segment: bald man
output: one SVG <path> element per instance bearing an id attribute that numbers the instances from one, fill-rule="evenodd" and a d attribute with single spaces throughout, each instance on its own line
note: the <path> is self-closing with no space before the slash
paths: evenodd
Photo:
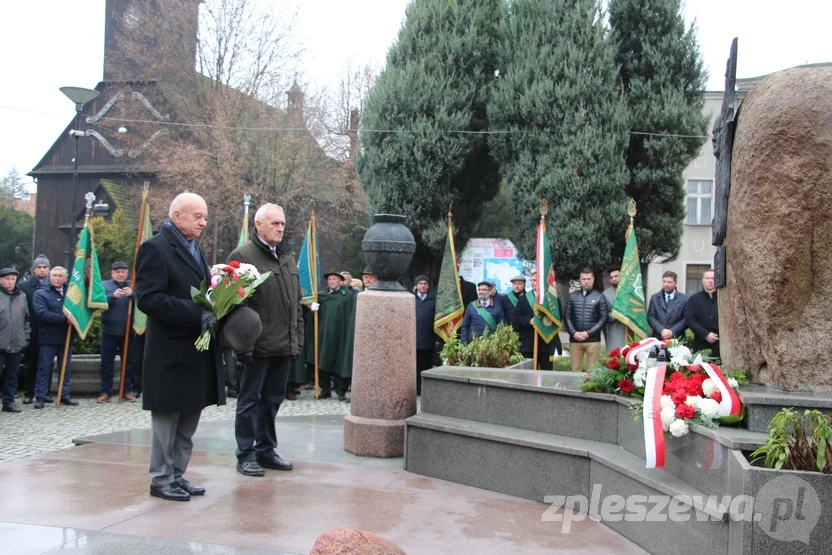
<path id="1" fill-rule="evenodd" d="M 213 313 L 203 309 L 191 299 L 190 287 L 199 288 L 203 280 L 209 277 L 210 269 L 206 259 L 196 240 L 207 225 L 208 210 L 205 201 L 196 194 L 182 193 L 172 201 L 169 212 L 170 219 L 162 225 L 158 234 L 141 245 L 136 258 L 136 290 L 138 308 L 148 316 L 143 366 L 143 409 L 151 411 L 150 495 L 172 501 L 188 501 L 192 496 L 205 494 L 204 488 L 190 484 L 183 476 L 187 468 L 193 447 L 192 437 L 196 430 L 201 412 L 208 405 L 225 405 L 224 376 L 220 350 L 215 337 L 207 351 L 196 351 L 195 341 L 206 328 L 216 332 L 217 321 Z"/>

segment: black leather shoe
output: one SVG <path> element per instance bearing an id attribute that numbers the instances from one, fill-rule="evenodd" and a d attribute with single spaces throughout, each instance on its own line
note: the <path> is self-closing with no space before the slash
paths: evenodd
<path id="1" fill-rule="evenodd" d="M 193 496 L 197 496 L 204 495 L 206 491 L 205 487 L 197 486 L 193 485 L 185 479 L 181 477 L 175 480 L 174 484 L 189 494 Z"/>
<path id="2" fill-rule="evenodd" d="M 281 458 L 280 455 L 275 454 L 271 459 L 258 459 L 257 463 L 262 467 L 271 469 L 280 470 L 293 470 L 293 464 Z"/>
<path id="3" fill-rule="evenodd" d="M 44 400 L 42 399 L 38 399 L 36 400 L 34 408 L 37 409 L 43 409 L 44 407 Z"/>
<path id="4" fill-rule="evenodd" d="M 239 463 L 236 467 L 238 472 L 246 476 L 254 476 L 261 477 L 265 474 L 264 470 L 257 462 L 253 461 L 244 461 L 246 462 Z"/>
<path id="5" fill-rule="evenodd" d="M 61 404 L 64 405 L 73 406 L 77 406 L 81 403 L 70 398 L 64 398 L 66 399 L 61 399 Z"/>
<path id="6" fill-rule="evenodd" d="M 45 402 L 48 403 L 54 403 L 54 399 L 51 396 L 47 395 L 44 399 Z"/>
<path id="7" fill-rule="evenodd" d="M 150 486 L 150 495 L 167 500 L 178 501 L 189 501 L 191 496 L 188 492 L 182 489 L 174 483 L 163 486 Z"/>
<path id="8" fill-rule="evenodd" d="M 33 402 L 33 398 L 28 396 L 25 396 L 23 400 L 23 404 L 27 404 L 26 405 L 34 403 Z"/>
<path id="9" fill-rule="evenodd" d="M 2 410 L 3 412 L 20 413 L 22 409 L 18 406 L 16 402 L 10 402 L 12 403 L 5 404 L 3 405 Z"/>

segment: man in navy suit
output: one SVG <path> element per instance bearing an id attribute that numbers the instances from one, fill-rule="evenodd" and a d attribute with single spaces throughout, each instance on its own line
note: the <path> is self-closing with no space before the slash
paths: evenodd
<path id="1" fill-rule="evenodd" d="M 687 301 L 687 296 L 677 291 L 677 273 L 668 271 L 663 274 L 662 285 L 663 289 L 651 297 L 648 312 L 648 321 L 653 332 L 653 337 L 660 339 L 669 339 L 683 335 L 686 328 L 685 313 Z"/>

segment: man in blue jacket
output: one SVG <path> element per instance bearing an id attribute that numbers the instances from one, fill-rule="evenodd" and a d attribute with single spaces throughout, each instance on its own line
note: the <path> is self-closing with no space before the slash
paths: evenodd
<path id="1" fill-rule="evenodd" d="M 477 286 L 478 299 L 467 306 L 464 315 L 460 335 L 460 339 L 463 344 L 467 344 L 476 337 L 483 335 L 486 327 L 493 333 L 499 324 L 504 321 L 504 313 L 499 303 L 494 303 L 491 294 L 491 286 L 489 282 L 481 281 Z"/>
<path id="2" fill-rule="evenodd" d="M 39 321 L 39 363 L 35 386 L 36 409 L 43 409 L 51 385 L 54 359 L 57 355 L 58 368 L 61 368 L 69 322 L 63 311 L 64 300 L 68 275 L 66 269 L 57 265 L 50 270 L 49 278 L 50 282 L 36 292 L 33 303 L 36 317 Z M 73 338 L 71 338 L 67 358 L 61 403 L 70 406 L 78 406 L 78 402 L 71 399 L 70 390 L 71 359 Z"/>
<path id="3" fill-rule="evenodd" d="M 111 279 L 102 282 L 106 292 L 109 308 L 101 314 L 101 329 L 102 333 L 101 348 L 101 388 L 97 403 L 104 403 L 110 400 L 113 394 L 114 370 L 114 361 L 117 352 L 123 357 L 123 352 L 129 306 L 134 297 L 130 282 L 127 278 L 128 274 L 127 264 L 123 262 L 116 262 L 112 265 Z M 128 401 L 135 401 L 136 397 L 132 394 L 132 382 L 134 346 L 132 336 L 128 348 L 128 357 L 125 373 L 124 399 Z"/>

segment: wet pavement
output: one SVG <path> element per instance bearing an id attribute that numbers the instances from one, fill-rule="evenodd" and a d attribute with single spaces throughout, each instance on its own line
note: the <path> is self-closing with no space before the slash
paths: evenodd
<path id="1" fill-rule="evenodd" d="M 207 494 L 185 503 L 164 501 L 148 495 L 149 477 L 147 472 L 149 429 L 129 430 L 75 439 L 80 445 L 0 464 L 0 545 L 3 553 L 37 554 L 64 551 L 89 554 L 118 553 L 185 554 L 308 553 L 318 535 L 339 526 L 367 530 L 388 539 L 410 554 L 468 553 L 537 554 L 576 551 L 583 553 L 645 553 L 641 549 L 602 524 L 587 519 L 573 523 L 571 533 L 562 534 L 560 523 L 541 521 L 547 505 L 405 472 L 401 460 L 357 457 L 343 450 L 343 417 L 316 415 L 278 418 L 279 453 L 296 466 L 289 472 L 267 470 L 264 478 L 244 477 L 235 471 L 233 420 L 202 422 L 195 436 L 194 454 L 185 478 L 208 489 Z"/>

